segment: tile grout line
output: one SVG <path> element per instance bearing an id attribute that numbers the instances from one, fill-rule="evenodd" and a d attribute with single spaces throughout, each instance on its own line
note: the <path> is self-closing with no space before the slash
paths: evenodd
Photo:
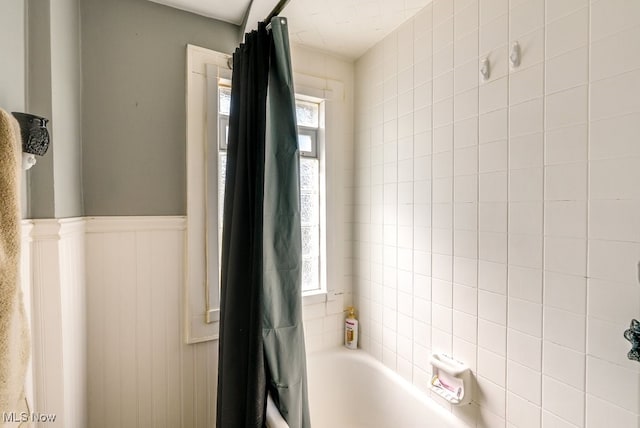
<path id="1" fill-rule="evenodd" d="M 430 48 L 431 61 L 430 80 L 427 84 L 431 87 L 430 129 L 429 131 L 431 135 L 430 141 L 431 147 L 429 151 L 430 155 L 430 200 L 429 208 L 430 212 L 429 245 L 429 258 L 430 265 L 429 274 L 430 298 L 429 302 L 430 314 L 429 326 L 431 335 L 430 340 L 430 352 L 433 354 L 433 282 L 433 186 L 434 176 L 433 172 L 434 158 L 433 148 L 434 130 L 433 132 L 434 106 L 433 75 L 434 33 L 434 21 L 433 17 L 434 11 L 433 1 L 431 4 L 431 20 L 430 24 L 431 40 L 431 50 Z"/>
<path id="2" fill-rule="evenodd" d="M 505 378 L 504 397 L 505 401 L 504 418 L 506 424 L 508 420 L 508 406 L 507 402 L 508 394 L 508 381 L 509 377 L 508 364 L 509 360 L 508 347 L 509 317 L 509 290 L 510 286 L 509 275 L 509 237 L 510 193 L 510 166 L 511 122 L 511 108 L 510 104 L 511 86 L 511 66 L 507 58 L 507 69 L 506 82 L 507 86 L 506 97 L 506 112 L 507 116 L 506 133 L 507 142 L 506 147 L 506 221 L 506 267 L 505 302 L 505 328 L 504 347 L 505 361 L 504 374 Z M 508 58 L 511 42 L 511 4 L 513 0 L 510 0 L 507 5 L 507 41 L 506 52 Z"/>
<path id="3" fill-rule="evenodd" d="M 544 395 L 544 351 L 545 347 L 544 332 L 545 316 L 546 312 L 545 305 L 545 290 L 546 286 L 545 275 L 545 247 L 546 237 L 545 232 L 546 194 L 546 150 L 547 136 L 546 131 L 547 127 L 546 110 L 546 98 L 547 60 L 546 56 L 547 50 L 547 3 L 548 0 L 543 3 L 542 67 L 543 68 L 542 81 L 542 255 L 541 278 L 541 313 L 540 356 L 540 423 L 543 424 Z"/>
<path id="4" fill-rule="evenodd" d="M 396 98 L 395 109 L 396 130 L 395 137 L 395 167 L 396 211 L 396 215 L 394 227 L 395 237 L 395 290 L 395 336 L 394 357 L 395 361 L 394 368 L 394 372 L 398 375 L 398 338 L 400 334 L 398 327 L 399 323 L 399 317 L 400 313 L 398 304 L 399 298 L 399 291 L 398 274 L 399 268 L 398 263 L 399 241 L 398 237 L 399 225 L 399 216 L 401 207 L 400 198 L 400 186 L 398 166 L 399 162 L 398 158 L 399 146 L 400 122 L 398 101 L 399 97 L 399 85 L 398 80 L 400 72 L 399 68 L 400 52 L 400 37 L 402 26 L 395 30 L 396 38 L 395 44 L 396 58 L 395 85 L 394 93 Z"/>
<path id="5" fill-rule="evenodd" d="M 451 136 L 452 140 L 451 155 L 451 219 L 452 223 L 451 230 L 451 268 L 450 272 L 451 276 L 451 290 L 450 294 L 451 302 L 450 314 L 451 342 L 451 355 L 455 355 L 454 350 L 454 338 L 455 338 L 453 322 L 453 317 L 454 273 L 455 247 L 455 214 L 456 210 L 455 191 L 455 115 L 455 34 L 456 24 L 455 1 L 454 4 L 454 9 L 452 13 L 452 25 L 453 29 L 452 42 L 452 58 L 454 58 L 451 71 L 453 81 L 451 99 L 452 97 L 451 112 Z"/>
<path id="6" fill-rule="evenodd" d="M 480 254 L 480 162 L 480 98 L 479 94 L 480 84 L 479 77 L 476 73 L 476 86 L 478 89 L 478 95 L 476 98 L 476 134 L 477 138 L 476 145 L 477 149 L 476 170 L 476 256 L 475 260 L 476 278 L 476 282 L 475 286 L 476 290 L 475 341 L 475 364 L 476 376 L 479 365 L 479 311 L 479 276 Z M 480 7 L 480 0 L 478 0 L 478 28 L 477 33 L 478 35 L 476 49 L 476 69 L 478 69 L 480 58 L 480 44 L 481 30 Z M 479 389 L 477 385 L 477 379 L 474 375 L 475 383 L 475 390 Z M 477 413 L 479 405 L 479 403 L 476 408 Z M 478 418 L 476 413 L 476 423 Z M 476 396 L 473 401 L 477 400 Z"/>
<path id="7" fill-rule="evenodd" d="M 412 160 L 413 168 L 414 198 L 412 210 L 412 254 L 413 260 L 411 273 L 412 289 L 413 296 L 412 299 L 413 310 L 412 315 L 412 322 L 413 334 L 411 354 L 412 358 L 412 369 L 413 383 L 417 385 L 416 378 L 415 352 L 416 344 L 416 312 L 415 308 L 416 294 L 416 278 L 415 274 L 416 262 L 416 204 L 415 197 L 416 175 L 416 122 L 415 118 L 416 104 L 416 59 L 416 44 L 418 39 L 416 36 L 417 21 L 414 16 L 413 27 L 413 63 L 413 74 L 412 107 L 411 111 L 413 116 L 413 131 L 412 135 L 413 145 Z M 423 8 L 420 13 L 425 13 Z"/>
<path id="8" fill-rule="evenodd" d="M 586 201 L 585 244 L 585 290 L 584 301 L 585 305 L 584 316 L 584 328 L 585 342 L 583 350 L 584 360 L 583 397 L 583 422 L 586 427 L 587 421 L 587 386 L 588 366 L 587 362 L 589 334 L 588 336 L 588 330 L 590 286 L 589 271 L 589 257 L 590 253 L 589 236 L 590 204 L 590 159 L 591 137 L 591 105 L 592 88 L 591 84 L 592 68 L 591 60 L 592 26 L 592 5 L 591 2 L 587 5 L 587 82 L 587 115 L 586 119 L 587 123 L 586 172 Z"/>

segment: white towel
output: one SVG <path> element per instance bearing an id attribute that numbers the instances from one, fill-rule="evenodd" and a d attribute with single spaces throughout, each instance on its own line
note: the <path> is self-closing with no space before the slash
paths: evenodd
<path id="1" fill-rule="evenodd" d="M 3 424 L 3 415 L 12 412 L 18 414 L 25 409 L 24 386 L 30 351 L 30 342 L 28 326 L 19 279 L 20 261 L 20 187 L 21 143 L 19 127 L 16 120 L 8 113 L 0 109 L 0 426 L 11 426 Z"/>

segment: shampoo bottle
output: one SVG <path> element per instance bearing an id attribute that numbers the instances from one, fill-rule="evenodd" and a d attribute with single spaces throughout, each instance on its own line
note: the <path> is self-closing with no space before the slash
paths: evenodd
<path id="1" fill-rule="evenodd" d="M 347 308 L 348 313 L 347 317 L 345 321 L 345 346 L 349 349 L 357 349 L 358 333 L 358 321 L 355 316 L 355 309 L 352 305 Z"/>

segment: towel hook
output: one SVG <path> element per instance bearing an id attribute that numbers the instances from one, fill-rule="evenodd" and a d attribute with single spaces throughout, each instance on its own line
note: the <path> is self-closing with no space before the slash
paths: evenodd
<path id="1" fill-rule="evenodd" d="M 482 80 L 485 81 L 489 80 L 490 76 L 490 63 L 488 57 L 486 57 L 481 60 L 480 66 L 480 73 L 482 77 Z"/>
<path id="2" fill-rule="evenodd" d="M 28 170 L 36 163 L 36 159 L 34 155 L 43 156 L 47 151 L 50 144 L 50 137 L 47 128 L 48 119 L 32 114 L 16 112 L 11 112 L 19 123 L 22 141 L 22 166 L 24 170 Z"/>

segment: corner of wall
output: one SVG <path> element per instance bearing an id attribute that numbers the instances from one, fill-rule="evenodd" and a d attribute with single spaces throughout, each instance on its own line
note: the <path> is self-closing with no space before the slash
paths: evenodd
<path id="1" fill-rule="evenodd" d="M 27 391 L 31 390 L 33 413 L 56 414 L 56 422 L 68 427 L 87 427 L 87 358 L 86 354 L 87 340 L 85 246 L 85 220 L 80 218 L 62 220 L 56 219 L 30 220 L 23 222 L 23 287 L 29 287 L 32 348 L 32 371 Z"/>

